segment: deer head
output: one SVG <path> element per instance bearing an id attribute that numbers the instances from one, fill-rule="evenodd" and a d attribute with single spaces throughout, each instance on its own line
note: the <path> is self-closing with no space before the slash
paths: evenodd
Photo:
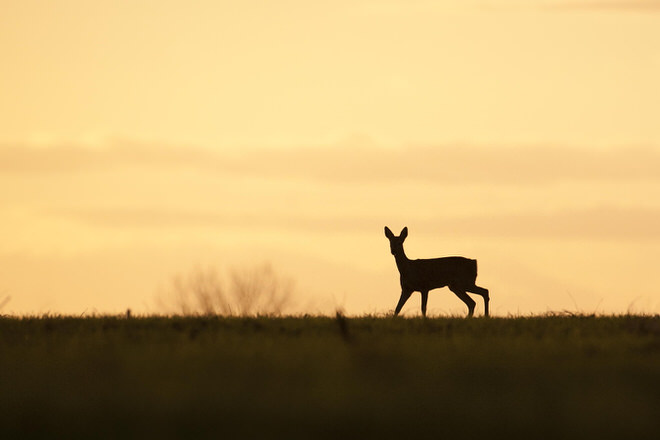
<path id="1" fill-rule="evenodd" d="M 406 238 L 408 234 L 408 228 L 404 227 L 399 236 L 395 236 L 389 228 L 385 227 L 384 229 L 386 237 L 389 239 L 391 251 L 392 255 L 399 255 L 403 254 L 403 243 Z"/>

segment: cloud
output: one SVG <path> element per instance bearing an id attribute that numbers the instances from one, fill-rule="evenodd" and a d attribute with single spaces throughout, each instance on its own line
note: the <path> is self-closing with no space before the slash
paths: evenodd
<path id="1" fill-rule="evenodd" d="M 602 1 L 596 0 L 594 1 L 570 1 L 554 3 L 545 3 L 544 6 L 551 9 L 571 9 L 594 10 L 636 10 L 654 12 L 660 11 L 660 1 L 656 0 L 609 0 Z"/>
<path id="2" fill-rule="evenodd" d="M 660 210 L 634 208 L 633 209 L 605 207 L 601 208 L 578 210 L 566 210 L 549 213 L 526 213 L 471 217 L 455 219 L 438 220 L 437 226 L 430 222 L 426 222 L 422 225 L 425 230 L 431 232 L 447 231 L 449 234 L 453 233 L 478 237 L 528 238 L 561 239 L 612 239 L 655 240 L 660 239 Z"/>
<path id="3" fill-rule="evenodd" d="M 551 0 L 539 0 L 511 1 L 507 2 L 498 0 L 496 1 L 485 1 L 480 3 L 482 7 L 488 9 L 516 9 L 520 8 L 527 9 L 541 9 L 558 11 L 563 10 L 593 10 L 644 11 L 653 12 L 660 11 L 660 0 L 567 0 L 563 1 Z"/>
<path id="4" fill-rule="evenodd" d="M 324 217 L 307 214 L 292 215 L 282 214 L 246 214 L 230 212 L 222 213 L 179 211 L 154 209 L 132 210 L 84 209 L 61 211 L 58 214 L 92 226 L 108 228 L 146 228 L 152 230 L 175 228 L 215 228 L 249 230 L 283 230 L 295 233 L 379 233 L 385 224 L 408 225 L 417 232 L 439 236 L 458 236 L 517 239 L 567 239 L 660 240 L 660 210 L 636 208 L 603 208 L 572 210 L 544 213 L 535 212 L 484 216 L 464 216 L 460 217 L 440 216 L 428 219 L 418 219 L 409 216 L 397 218 L 370 217 L 345 215 Z"/>
<path id="5" fill-rule="evenodd" d="M 84 171 L 92 171 L 128 165 L 135 165 L 155 167 L 182 166 L 198 166 L 214 156 L 203 149 L 142 144 L 128 142 L 112 143 L 102 148 L 92 148 L 79 145 L 55 145 L 47 147 L 38 147 L 14 144 L 0 146 L 0 171 L 7 173 L 66 173 Z"/>
<path id="6" fill-rule="evenodd" d="M 642 12 L 649 13 L 660 12 L 660 0 L 567 0 L 563 1 L 551 0 L 531 0 L 510 1 L 497 0 L 493 1 L 483 1 L 478 4 L 482 9 L 491 10 L 542 10 L 559 12 L 560 11 L 601 11 Z"/>
<path id="7" fill-rule="evenodd" d="M 93 172 L 97 170 L 130 166 L 148 169 L 193 169 L 200 172 L 253 178 L 357 184 L 380 184 L 398 182 L 417 182 L 443 184 L 539 184 L 566 181 L 619 181 L 660 180 L 660 153 L 657 149 L 638 147 L 606 150 L 545 146 L 492 147 L 462 145 L 416 146 L 394 149 L 371 146 L 352 146 L 340 145 L 309 148 L 221 150 L 123 143 L 100 149 L 66 146 L 39 149 L 21 146 L 0 146 L 0 172 L 9 174 Z"/>

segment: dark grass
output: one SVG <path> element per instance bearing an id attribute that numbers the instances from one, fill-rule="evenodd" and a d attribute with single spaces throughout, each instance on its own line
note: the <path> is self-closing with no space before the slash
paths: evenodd
<path id="1" fill-rule="evenodd" d="M 399 437 L 468 438 L 489 437 L 540 438 L 658 438 L 660 426 L 660 316 L 555 316 L 481 319 L 445 318 L 434 319 L 374 317 L 348 318 L 338 317 L 247 318 L 189 317 L 77 317 L 0 318 L 0 435 L 4 438 L 52 437 L 57 438 L 200 438 L 390 438 Z"/>

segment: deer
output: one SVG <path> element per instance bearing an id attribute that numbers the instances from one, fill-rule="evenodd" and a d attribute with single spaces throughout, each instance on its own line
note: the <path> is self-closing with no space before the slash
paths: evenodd
<path id="1" fill-rule="evenodd" d="M 484 316 L 489 317 L 489 290 L 475 285 L 477 274 L 477 260 L 456 256 L 428 259 L 418 259 L 412 260 L 407 257 L 402 244 L 408 235 L 408 228 L 404 227 L 399 236 L 395 236 L 387 226 L 383 229 L 390 244 L 391 253 L 394 257 L 400 275 L 401 295 L 394 312 L 395 318 L 399 313 L 414 291 L 419 291 L 421 295 L 421 312 L 425 318 L 429 291 L 438 288 L 447 287 L 468 306 L 468 318 L 473 316 L 476 303 L 466 292 L 478 294 L 484 298 Z"/>

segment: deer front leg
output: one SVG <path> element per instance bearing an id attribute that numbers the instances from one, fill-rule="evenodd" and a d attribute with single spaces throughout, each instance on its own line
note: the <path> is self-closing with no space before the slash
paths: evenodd
<path id="1" fill-rule="evenodd" d="M 394 316 L 397 316 L 406 302 L 408 300 L 412 293 L 412 291 L 408 291 L 402 290 L 401 296 L 395 309 Z"/>
<path id="2" fill-rule="evenodd" d="M 421 309 L 423 317 L 426 317 L 427 304 L 428 298 L 428 291 L 422 291 L 421 294 Z"/>

